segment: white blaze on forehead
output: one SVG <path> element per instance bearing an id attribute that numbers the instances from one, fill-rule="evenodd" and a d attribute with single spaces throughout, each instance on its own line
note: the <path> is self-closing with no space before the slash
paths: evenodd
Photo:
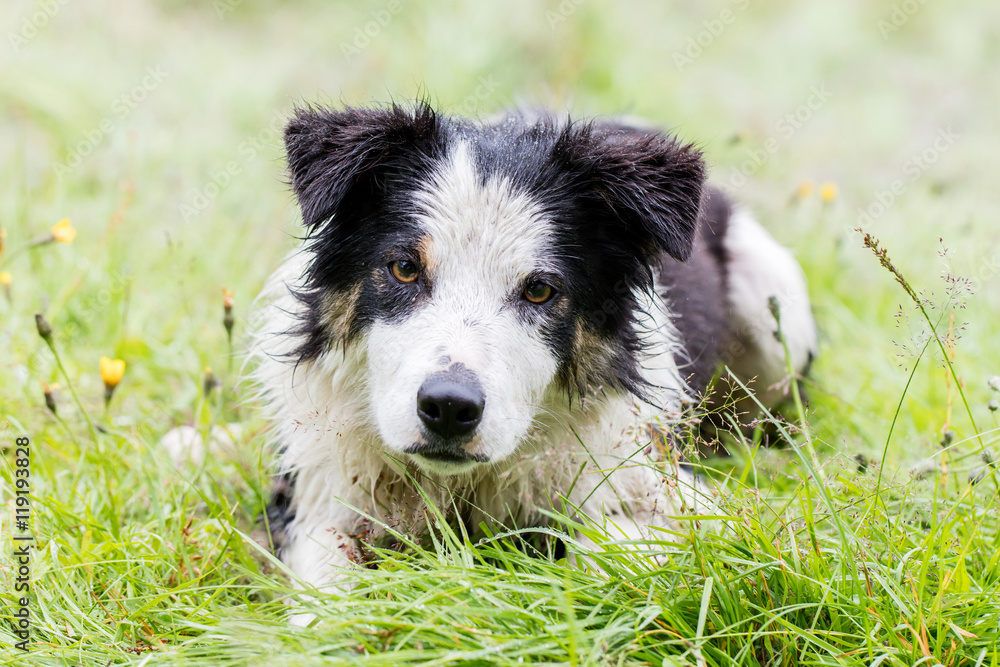
<path id="1" fill-rule="evenodd" d="M 459 288 L 486 300 L 504 299 L 525 279 L 540 269 L 552 268 L 544 257 L 551 240 L 551 230 L 540 207 L 526 195 L 515 190 L 509 180 L 495 176 L 484 180 L 476 166 L 468 144 L 458 143 L 425 189 L 417 194 L 418 219 L 427 236 L 422 248 L 437 300 Z"/>
<path id="2" fill-rule="evenodd" d="M 527 280 L 539 271 L 551 271 L 552 228 L 541 207 L 501 176 L 484 179 L 476 167 L 469 145 L 458 144 L 415 199 L 417 221 L 422 234 L 418 249 L 430 287 L 429 297 L 401 321 L 387 319 L 374 322 L 366 335 L 372 417 L 385 448 L 402 452 L 425 439 L 416 406 L 419 390 L 428 377 L 460 363 L 476 376 L 486 400 L 482 419 L 465 450 L 494 462 L 512 454 L 530 429 L 540 403 L 556 372 L 558 361 L 545 340 L 539 323 L 524 321 L 511 305 Z"/>

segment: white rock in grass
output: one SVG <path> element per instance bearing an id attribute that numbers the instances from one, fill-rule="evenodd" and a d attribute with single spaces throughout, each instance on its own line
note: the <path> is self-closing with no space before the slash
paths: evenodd
<path id="1" fill-rule="evenodd" d="M 192 426 L 184 425 L 175 428 L 166 433 L 160 441 L 160 447 L 166 449 L 176 468 L 188 464 L 200 465 L 205 460 L 206 450 L 204 440 L 200 431 Z M 208 453 L 214 457 L 231 458 L 235 453 L 236 449 L 234 441 L 240 437 L 243 428 L 240 424 L 234 423 L 224 426 L 215 425 L 211 431 L 208 444 Z"/>

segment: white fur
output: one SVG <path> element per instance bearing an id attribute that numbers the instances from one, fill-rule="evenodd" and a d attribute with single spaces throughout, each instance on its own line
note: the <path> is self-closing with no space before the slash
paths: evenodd
<path id="1" fill-rule="evenodd" d="M 746 210 L 736 209 L 730 219 L 725 242 L 729 260 L 729 296 L 736 346 L 730 367 L 740 378 L 754 381 L 753 388 L 759 400 L 765 405 L 774 404 L 781 399 L 786 389 L 783 385 L 788 375 L 784 345 L 775 335 L 778 327 L 769 307 L 769 297 L 776 297 L 780 305 L 781 329 L 788 347 L 788 354 L 795 372 L 801 373 L 817 350 L 817 333 L 811 311 L 805 276 L 800 266 L 791 253 L 777 242 Z"/>
<path id="2" fill-rule="evenodd" d="M 189 463 L 199 467 L 204 461 L 207 453 L 215 457 L 232 458 L 236 451 L 235 441 L 242 436 L 242 426 L 236 422 L 224 426 L 214 425 L 208 434 L 208 447 L 205 446 L 205 441 L 198 429 L 188 425 L 176 427 L 167 432 L 160 440 L 159 446 L 167 452 L 176 468 L 180 469 Z"/>
<path id="3" fill-rule="evenodd" d="M 511 304 L 533 272 L 547 268 L 545 246 L 550 227 L 528 197 L 514 192 L 507 182 L 493 178 L 483 186 L 467 147 L 461 143 L 454 147 L 449 159 L 417 198 L 417 221 L 425 231 L 425 269 L 433 286 L 433 299 L 401 324 L 374 323 L 367 337 L 372 416 L 385 447 L 399 454 L 421 440 L 421 424 L 415 408 L 417 391 L 429 375 L 460 363 L 479 378 L 486 400 L 482 421 L 464 450 L 497 462 L 512 454 L 531 425 L 538 404 L 558 367 L 538 328 L 521 322 Z M 413 461 L 429 471 L 443 471 L 425 459 L 413 456 Z"/>

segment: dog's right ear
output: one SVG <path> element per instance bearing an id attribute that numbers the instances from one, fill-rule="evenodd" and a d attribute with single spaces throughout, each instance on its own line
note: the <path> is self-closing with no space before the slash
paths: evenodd
<path id="1" fill-rule="evenodd" d="M 433 158 L 441 147 L 438 117 L 426 102 L 419 102 L 410 110 L 396 105 L 378 109 L 348 108 L 338 111 L 307 108 L 298 110 L 285 129 L 284 140 L 292 186 L 298 200 L 305 226 L 311 232 L 337 214 L 357 195 L 377 196 L 382 186 L 378 177 L 381 172 L 412 167 L 414 160 L 425 161 Z"/>

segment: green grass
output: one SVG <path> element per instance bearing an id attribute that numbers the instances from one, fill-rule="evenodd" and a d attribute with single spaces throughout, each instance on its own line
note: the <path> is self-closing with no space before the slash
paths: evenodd
<path id="1" fill-rule="evenodd" d="M 0 541 L 3 615 L 14 613 L 13 511 L 14 437 L 32 438 L 34 632 L 29 656 L 16 652 L 9 622 L 0 622 L 2 664 L 422 664 L 791 665 L 795 664 L 1000 665 L 1000 546 L 996 475 L 991 472 L 1000 430 L 987 379 L 1000 373 L 1000 204 L 996 190 L 995 63 L 1000 55 L 1000 6 L 988 0 L 925 4 L 890 32 L 894 3 L 839 2 L 534 3 L 405 2 L 364 48 L 346 58 L 344 48 L 386 3 L 302 2 L 270 9 L 258 2 L 67 3 L 13 51 L 9 34 L 21 35 L 41 4 L 19 0 L 4 5 L 0 69 L 0 224 L 7 233 L 0 269 L 11 273 L 10 299 L 0 294 L 0 419 L 5 457 Z M 796 446 L 780 450 L 735 442 L 733 457 L 701 462 L 724 489 L 717 522 L 692 528 L 680 545 L 652 544 L 657 559 L 608 542 L 587 569 L 531 554 L 514 535 L 472 540 L 440 524 L 428 540 L 379 555 L 379 568 L 353 572 L 354 592 L 315 603 L 318 626 L 294 630 L 284 620 L 289 579 L 249 536 L 266 499 L 271 467 L 261 423 L 238 386 L 222 320 L 222 286 L 235 291 L 238 346 L 251 300 L 299 231 L 280 155 L 280 120 L 297 101 L 352 102 L 410 98 L 423 92 L 444 109 L 483 114 L 520 101 L 570 108 L 581 114 L 632 113 L 650 118 L 701 144 L 719 184 L 740 184 L 737 194 L 801 260 L 807 273 L 824 346 L 810 382 L 808 411 L 783 422 Z M 157 442 L 174 425 L 242 424 L 237 451 L 176 472 Z M 882 214 L 863 221 L 913 287 L 927 318 L 855 233 L 860 214 L 898 179 L 904 187 Z M 35 312 L 46 314 L 71 383 L 101 433 L 95 442 L 34 322 Z M 99 357 L 126 359 L 125 377 L 105 415 Z M 80 232 L 74 243 L 17 250 L 66 216 Z M 58 384 L 58 421 L 45 407 L 39 379 Z M 208 402 L 201 398 L 205 365 L 223 382 Z M 679 69 L 674 62 L 701 38 L 702 53 Z M 836 183 L 839 194 L 825 205 L 817 193 L 822 182 Z M 954 316 L 954 347 L 929 334 L 928 320 L 945 341 Z M 76 167 L 73 152 L 82 140 L 93 144 Z M 601 540 L 594 527 L 559 524 Z M 811 195 L 794 197 L 805 181 L 815 182 Z M 939 132 L 958 134 L 934 149 Z"/>

